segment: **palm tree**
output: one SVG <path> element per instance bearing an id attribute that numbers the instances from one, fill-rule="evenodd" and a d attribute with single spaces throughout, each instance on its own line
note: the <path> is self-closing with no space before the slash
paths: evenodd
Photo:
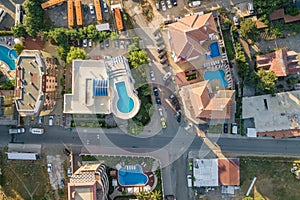
<path id="1" fill-rule="evenodd" d="M 161 191 L 157 190 L 156 191 L 152 191 L 150 194 L 150 197 L 154 200 L 161 200 Z"/>
<path id="2" fill-rule="evenodd" d="M 147 193 L 144 192 L 146 191 L 141 191 L 140 193 L 136 194 L 136 197 L 139 199 L 147 200 L 148 197 L 149 199 L 149 194 Z"/>

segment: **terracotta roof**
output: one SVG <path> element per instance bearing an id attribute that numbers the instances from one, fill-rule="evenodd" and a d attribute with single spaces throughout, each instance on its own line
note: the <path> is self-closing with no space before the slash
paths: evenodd
<path id="1" fill-rule="evenodd" d="M 200 44 L 200 41 L 204 41 L 209 39 L 209 34 L 215 33 L 217 32 L 217 28 L 213 17 L 211 13 L 206 14 L 201 16 L 197 14 L 180 19 L 176 22 L 168 25 L 168 28 L 170 37 L 169 41 L 171 48 L 173 52 L 177 58 L 188 59 L 196 57 L 199 55 L 202 55 L 206 52 Z"/>
<path id="2" fill-rule="evenodd" d="M 275 20 L 282 19 L 283 18 L 285 14 L 284 13 L 284 9 L 283 8 L 281 9 L 275 10 L 274 12 L 269 15 L 270 20 Z"/>
<path id="3" fill-rule="evenodd" d="M 286 138 L 293 137 L 299 137 L 300 135 L 300 129 L 293 129 L 289 130 L 282 130 L 278 131 L 262 132 L 257 132 L 257 136 L 270 136 L 275 138 L 276 139 Z"/>
<path id="4" fill-rule="evenodd" d="M 240 170 L 239 166 L 240 162 L 239 163 L 239 158 L 219 158 L 218 161 L 218 166 L 219 180 L 219 184 L 222 185 L 228 186 L 231 185 L 231 186 L 236 185 L 240 185 Z"/>
<path id="5" fill-rule="evenodd" d="M 296 52 L 292 51 L 288 51 L 284 49 L 280 49 L 276 51 L 268 54 L 262 55 L 258 55 L 256 59 L 257 61 L 257 68 L 263 68 L 263 69 L 275 72 L 276 76 L 281 77 L 289 75 L 287 74 L 292 74 L 297 72 L 300 68 L 298 64 L 299 60 L 296 58 L 297 54 Z"/>
<path id="6" fill-rule="evenodd" d="M 256 27 L 259 29 L 266 28 L 269 27 L 264 23 L 259 20 L 258 20 L 256 16 L 253 16 L 252 19 L 252 21 L 256 23 Z"/>
<path id="7" fill-rule="evenodd" d="M 300 20 L 300 12 L 299 14 L 295 16 L 285 15 L 284 14 L 284 19 L 285 23 L 288 23 L 298 21 Z"/>

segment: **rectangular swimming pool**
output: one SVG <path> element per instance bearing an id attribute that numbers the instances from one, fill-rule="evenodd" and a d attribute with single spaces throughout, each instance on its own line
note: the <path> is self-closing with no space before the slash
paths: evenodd
<path id="1" fill-rule="evenodd" d="M 210 57 L 212 58 L 220 56 L 220 50 L 219 52 L 218 42 L 214 42 L 210 44 L 210 52 L 211 50 Z"/>

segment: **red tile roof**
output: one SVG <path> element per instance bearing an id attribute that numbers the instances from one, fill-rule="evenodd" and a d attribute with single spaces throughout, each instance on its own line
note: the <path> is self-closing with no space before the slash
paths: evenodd
<path id="1" fill-rule="evenodd" d="M 298 15 L 294 16 L 287 15 L 284 13 L 284 9 L 280 9 L 276 10 L 272 13 L 269 16 L 269 17 L 271 21 L 280 19 L 284 19 L 285 23 L 295 22 L 296 21 L 300 21 L 300 12 Z"/>
<path id="2" fill-rule="evenodd" d="M 298 64 L 299 60 L 295 57 L 297 57 L 297 53 L 293 51 L 288 51 L 284 49 L 280 49 L 276 51 L 268 54 L 262 55 L 258 55 L 256 59 L 257 61 L 257 69 L 261 68 L 266 70 L 273 71 L 276 75 L 278 77 L 284 77 L 290 74 L 297 73 L 300 68 Z"/>
<path id="3" fill-rule="evenodd" d="M 268 132 L 257 132 L 257 136 L 270 136 L 275 138 L 276 139 L 286 138 L 293 137 L 299 137 L 300 135 L 300 129 L 291 129 L 289 130 L 272 131 Z"/>
<path id="4" fill-rule="evenodd" d="M 218 166 L 219 180 L 219 184 L 222 185 L 228 186 L 231 185 L 231 186 L 236 185 L 240 185 L 240 176 L 239 159 L 237 158 L 219 158 L 218 161 Z"/>
<path id="5" fill-rule="evenodd" d="M 192 58 L 199 56 L 197 55 L 202 55 L 206 52 L 200 44 L 200 41 L 204 41 L 209 39 L 209 34 L 216 33 L 217 29 L 212 13 L 206 14 L 201 16 L 197 14 L 180 19 L 176 22 L 168 25 L 168 28 L 170 37 L 169 41 L 170 43 L 171 49 L 177 58 L 186 60 Z"/>

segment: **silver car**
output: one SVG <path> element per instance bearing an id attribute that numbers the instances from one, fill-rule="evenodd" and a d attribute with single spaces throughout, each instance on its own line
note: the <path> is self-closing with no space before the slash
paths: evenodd
<path id="1" fill-rule="evenodd" d="M 168 8 L 172 8 L 172 4 L 171 0 L 166 0 L 166 1 Z"/>
<path id="2" fill-rule="evenodd" d="M 166 11 L 166 6 L 164 1 L 161 1 L 161 6 L 163 11 Z"/>

